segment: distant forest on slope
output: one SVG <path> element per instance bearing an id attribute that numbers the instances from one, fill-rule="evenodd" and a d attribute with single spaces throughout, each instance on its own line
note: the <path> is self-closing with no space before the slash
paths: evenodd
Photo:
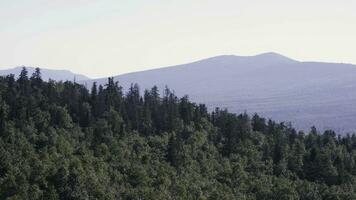
<path id="1" fill-rule="evenodd" d="M 168 87 L 162 93 L 155 87 L 140 94 L 139 86 L 133 84 L 125 95 L 119 84 L 111 77 L 105 86 L 93 84 L 91 92 L 84 86 L 74 82 L 42 81 L 40 69 L 29 75 L 25 67 L 17 79 L 12 75 L 0 78 L 0 199 L 193 199 L 256 199 L 260 200 L 275 199 L 311 199 L 356 199 L 356 135 L 339 136 L 330 129 L 320 134 L 313 126 L 308 133 L 296 130 L 288 124 L 265 119 L 257 115 L 235 114 L 218 108 L 209 113 L 204 105 L 190 102 L 187 96 L 179 98 Z"/>

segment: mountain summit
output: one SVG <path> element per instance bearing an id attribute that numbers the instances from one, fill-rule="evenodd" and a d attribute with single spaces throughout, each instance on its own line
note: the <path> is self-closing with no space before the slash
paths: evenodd
<path id="1" fill-rule="evenodd" d="M 282 63 L 292 63 L 299 62 L 295 60 L 287 57 L 283 55 L 276 53 L 272 52 L 268 52 L 266 53 L 259 54 L 251 57 L 255 58 L 253 59 L 258 59 L 262 61 L 266 61 Z"/>
<path id="2" fill-rule="evenodd" d="M 231 65 L 239 65 L 243 64 L 263 66 L 269 65 L 274 64 L 272 65 L 279 64 L 291 64 L 299 62 L 297 61 L 277 53 L 269 52 L 267 53 L 260 54 L 253 56 L 248 56 L 226 55 L 222 55 L 209 58 L 200 60 L 196 62 L 180 65 L 181 66 L 194 64 L 192 65 L 203 65 L 207 66 L 214 65 L 222 65 L 226 66 Z"/>

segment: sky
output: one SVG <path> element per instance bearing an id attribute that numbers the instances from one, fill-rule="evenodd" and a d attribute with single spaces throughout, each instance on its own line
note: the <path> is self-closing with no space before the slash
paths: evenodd
<path id="1" fill-rule="evenodd" d="M 356 64 L 356 0 L 210 0 L 74 0 L 49 1 L 45 0 L 0 0 L 0 70 L 22 65 L 54 69 L 66 69 L 95 78 L 110 76 L 131 72 L 186 63 L 218 55 L 254 55 L 266 52 L 276 52 L 301 61 L 318 61 Z"/>

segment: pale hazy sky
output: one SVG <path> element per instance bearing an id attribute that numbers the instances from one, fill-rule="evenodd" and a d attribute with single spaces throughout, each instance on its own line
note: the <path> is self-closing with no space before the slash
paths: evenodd
<path id="1" fill-rule="evenodd" d="M 273 51 L 300 60 L 307 60 L 356 63 L 356 0 L 188 0 L 62 0 L 58 1 L 40 0 L 0 0 L 0 69 L 23 65 L 48 68 L 67 69 L 93 77 L 100 77 L 183 63 L 221 54 L 250 55 Z"/>

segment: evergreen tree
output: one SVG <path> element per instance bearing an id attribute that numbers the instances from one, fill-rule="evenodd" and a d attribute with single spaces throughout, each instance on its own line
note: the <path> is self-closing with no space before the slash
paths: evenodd
<path id="1" fill-rule="evenodd" d="M 35 68 L 35 70 L 30 79 L 34 86 L 38 87 L 41 86 L 42 82 L 42 80 L 40 68 Z"/>

